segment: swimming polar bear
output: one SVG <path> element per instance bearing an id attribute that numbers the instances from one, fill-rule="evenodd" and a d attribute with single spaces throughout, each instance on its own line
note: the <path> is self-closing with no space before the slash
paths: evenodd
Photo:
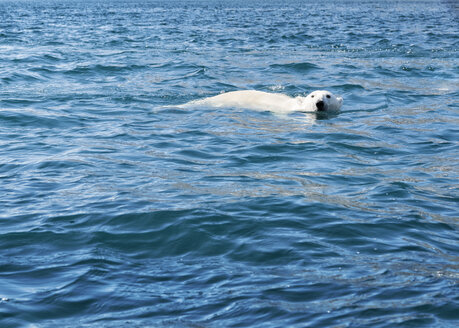
<path id="1" fill-rule="evenodd" d="M 278 113 L 287 114 L 295 111 L 310 112 L 335 112 L 340 110 L 343 101 L 343 97 L 338 97 L 330 92 L 322 90 L 318 90 L 311 93 L 305 97 L 299 96 L 293 98 L 283 94 L 265 92 L 253 90 L 245 90 L 241 91 L 235 91 L 221 94 L 211 97 L 192 101 L 177 107 L 182 108 L 187 108 L 196 106 L 227 107 L 237 107 L 258 110 L 268 110 Z"/>

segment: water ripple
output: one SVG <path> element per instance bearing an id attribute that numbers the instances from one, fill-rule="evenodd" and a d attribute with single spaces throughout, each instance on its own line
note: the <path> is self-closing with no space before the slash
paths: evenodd
<path id="1" fill-rule="evenodd" d="M 148 326 L 187 327 L 205 326 L 302 327 L 338 326 L 405 327 L 453 327 L 457 320 L 458 250 L 458 136 L 457 31 L 453 6 L 448 2 L 369 2 L 327 1 L 316 4 L 292 0 L 282 3 L 200 1 L 183 3 L 161 1 L 118 1 L 0 2 L 0 280 L 0 327 Z M 295 114 L 282 116 L 236 108 L 197 108 L 187 111 L 175 105 L 241 88 L 303 96 L 315 89 L 327 89 L 344 97 L 343 111 L 334 115 Z"/>

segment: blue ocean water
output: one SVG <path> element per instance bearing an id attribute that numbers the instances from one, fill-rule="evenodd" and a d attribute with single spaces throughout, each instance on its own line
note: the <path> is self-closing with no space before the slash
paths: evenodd
<path id="1" fill-rule="evenodd" d="M 121 1 L 0 1 L 0 327 L 456 327 L 459 322 L 459 198 L 458 185 L 459 149 L 459 51 L 458 4 L 453 1 L 217 1 Z M 342 112 L 325 117 L 302 113 L 282 116 L 239 108 L 212 108 L 178 109 L 176 105 L 226 91 L 252 89 L 298 96 L 322 88 L 344 97 Z"/>

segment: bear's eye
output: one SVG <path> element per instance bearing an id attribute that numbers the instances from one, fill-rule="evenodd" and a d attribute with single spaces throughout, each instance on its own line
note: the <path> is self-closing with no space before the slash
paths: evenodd
<path id="1" fill-rule="evenodd" d="M 314 95 L 311 95 L 311 98 L 314 98 Z"/>
<path id="2" fill-rule="evenodd" d="M 326 95 L 327 98 L 331 98 L 331 96 L 330 95 Z"/>

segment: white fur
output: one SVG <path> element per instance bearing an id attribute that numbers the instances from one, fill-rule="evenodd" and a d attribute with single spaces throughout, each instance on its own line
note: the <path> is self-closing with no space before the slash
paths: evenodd
<path id="1" fill-rule="evenodd" d="M 193 101 L 177 107 L 186 108 L 196 106 L 227 107 L 235 107 L 259 110 L 267 110 L 279 113 L 288 113 L 296 111 L 312 112 L 323 111 L 339 111 L 341 107 L 343 99 L 334 95 L 330 92 L 321 90 L 315 91 L 304 97 L 299 96 L 294 98 L 281 94 L 264 92 L 253 90 L 244 90 L 225 93 L 216 96 Z M 323 102 L 323 107 L 317 106 L 318 102 Z"/>

